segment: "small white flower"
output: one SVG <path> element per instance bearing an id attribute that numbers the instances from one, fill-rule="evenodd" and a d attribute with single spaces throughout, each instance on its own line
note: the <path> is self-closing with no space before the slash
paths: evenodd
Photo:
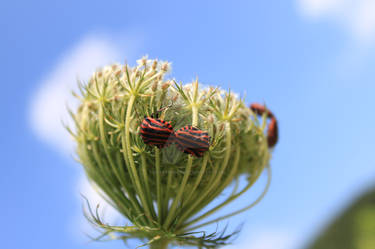
<path id="1" fill-rule="evenodd" d="M 148 55 L 144 55 L 142 58 L 136 61 L 139 66 L 144 66 L 146 67 L 149 61 L 148 59 Z"/>
<path id="2" fill-rule="evenodd" d="M 168 73 L 172 70 L 171 65 L 171 63 L 169 62 L 161 62 L 161 70 L 167 73 Z"/>

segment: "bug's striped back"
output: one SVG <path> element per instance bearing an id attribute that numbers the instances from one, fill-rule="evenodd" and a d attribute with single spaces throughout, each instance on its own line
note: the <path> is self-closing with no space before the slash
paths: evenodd
<path id="1" fill-rule="evenodd" d="M 163 148 L 169 146 L 173 141 L 173 128 L 169 122 L 160 119 L 156 119 L 151 117 L 145 117 L 141 124 L 140 134 L 144 142 L 149 145 L 153 145 L 159 148 Z"/>
<path id="2" fill-rule="evenodd" d="M 267 117 L 271 119 L 271 120 L 268 126 L 267 133 L 267 137 L 268 147 L 270 147 L 271 148 L 275 146 L 278 140 L 278 124 L 276 118 L 272 112 L 263 105 L 256 103 L 252 103 L 250 106 L 250 108 L 254 113 L 258 115 L 263 115 L 266 111 L 267 113 Z"/>
<path id="3" fill-rule="evenodd" d="M 175 142 L 178 148 L 185 153 L 191 154 L 191 155 L 199 157 L 202 157 L 204 152 L 208 150 L 210 145 L 210 141 L 209 143 L 210 138 L 207 132 L 199 129 L 190 125 L 183 127 L 176 131 L 175 134 Z"/>

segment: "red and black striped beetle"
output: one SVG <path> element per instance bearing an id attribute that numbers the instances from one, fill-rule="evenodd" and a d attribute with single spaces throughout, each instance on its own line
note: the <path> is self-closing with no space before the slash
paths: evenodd
<path id="1" fill-rule="evenodd" d="M 273 147 L 275 146 L 278 140 L 278 124 L 276 118 L 272 112 L 263 105 L 262 105 L 258 103 L 254 103 L 250 105 L 250 109 L 256 114 L 259 115 L 263 115 L 266 111 L 267 113 L 267 118 L 269 118 L 271 119 L 267 130 L 267 137 L 268 147 L 272 148 Z"/>
<path id="2" fill-rule="evenodd" d="M 153 145 L 159 148 L 163 148 L 169 146 L 173 141 L 174 134 L 172 124 L 171 126 L 170 122 L 165 121 L 158 118 L 157 114 L 155 119 L 152 114 L 150 117 L 145 116 L 141 124 L 140 134 L 145 144 L 152 145 Z"/>
<path id="3" fill-rule="evenodd" d="M 209 143 L 210 138 L 207 132 L 199 129 L 190 125 L 188 125 L 183 127 L 176 131 L 174 135 L 175 137 L 175 142 L 178 148 L 185 153 L 198 157 L 202 157 L 204 152 L 208 150 L 210 145 L 210 141 Z"/>

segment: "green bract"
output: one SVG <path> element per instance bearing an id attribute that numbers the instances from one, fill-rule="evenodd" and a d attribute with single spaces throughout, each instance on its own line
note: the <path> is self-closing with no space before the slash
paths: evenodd
<path id="1" fill-rule="evenodd" d="M 206 220 L 209 216 L 247 191 L 254 183 L 268 166 L 270 155 L 264 133 L 265 117 L 260 123 L 253 112 L 235 94 L 215 88 L 200 87 L 197 81 L 186 86 L 164 78 L 170 67 L 168 63 L 142 58 L 136 67 L 131 67 L 115 64 L 96 71 L 86 85 L 80 85 L 80 95 L 76 94 L 81 102 L 77 111 L 72 113 L 76 127 L 73 135 L 76 140 L 79 159 L 90 181 L 98 187 L 106 200 L 132 223 L 124 226 L 111 226 L 102 222 L 99 216 L 89 208 L 88 219 L 102 230 L 103 234 L 121 239 L 136 238 L 144 239 L 153 248 L 166 248 L 169 243 L 196 246 L 202 248 L 213 248 L 226 243 L 231 235 L 195 233 L 196 229 L 221 220 L 248 209 L 260 200 L 262 196 L 248 206 L 213 220 Z M 139 134 L 140 126 L 144 116 L 148 116 L 167 106 L 161 112 L 160 118 L 170 121 L 175 130 L 186 125 L 191 125 L 208 132 L 211 138 L 210 149 L 200 158 L 180 152 L 174 145 L 161 149 L 145 144 Z M 203 210 L 207 206 L 242 175 L 246 176 L 247 184 L 241 190 L 236 183 L 234 189 L 224 201 Z"/>

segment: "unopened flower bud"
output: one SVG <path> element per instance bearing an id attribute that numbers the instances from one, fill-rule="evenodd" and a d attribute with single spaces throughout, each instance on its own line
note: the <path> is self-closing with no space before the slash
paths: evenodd
<path id="1" fill-rule="evenodd" d="M 157 60 L 154 60 L 152 64 L 152 70 L 156 70 L 158 62 Z"/>
<path id="2" fill-rule="evenodd" d="M 171 82 L 167 81 L 169 82 L 165 82 L 162 86 L 162 90 L 165 91 L 171 84 Z"/>
<path id="3" fill-rule="evenodd" d="M 154 60 L 151 65 L 152 70 L 141 67 L 150 63 L 144 56 L 134 68 L 117 65 L 106 67 L 93 74 L 89 84 L 83 87 L 82 102 L 73 115 L 76 127 L 74 136 L 77 144 L 77 153 L 90 181 L 96 185 L 101 193 L 130 224 L 112 225 L 102 221 L 97 210 L 88 213 L 89 220 L 98 227 L 104 237 L 112 240 L 111 234 L 125 241 L 129 238 L 149 239 L 147 244 L 154 248 L 166 249 L 169 243 L 206 248 L 215 248 L 226 243 L 231 235 L 206 236 L 202 227 L 235 214 L 220 216 L 212 221 L 204 222 L 205 218 L 249 190 L 265 169 L 269 170 L 270 149 L 267 145 L 267 138 L 260 127 L 259 122 L 255 122 L 251 111 L 238 96 L 224 90 L 220 91 L 201 89 L 197 79 L 192 85 L 172 84 L 172 80 L 164 80 L 165 72 L 170 71 L 170 63 Z M 241 179 L 245 179 L 244 188 L 236 194 L 226 188 Z M 270 125 L 269 137 L 277 138 L 277 125 L 276 120 Z M 226 198 L 222 205 L 217 207 L 213 206 L 219 197 Z M 242 212 L 254 205 L 250 204 L 238 210 Z M 117 77 L 123 72 L 128 74 L 124 77 Z"/>
<path id="4" fill-rule="evenodd" d="M 137 64 L 141 66 L 147 66 L 148 56 L 146 55 L 141 58 L 142 59 L 137 60 Z"/>
<path id="5" fill-rule="evenodd" d="M 170 63 L 166 62 L 164 62 L 161 67 L 161 70 L 165 72 L 169 71 L 170 69 Z"/>

